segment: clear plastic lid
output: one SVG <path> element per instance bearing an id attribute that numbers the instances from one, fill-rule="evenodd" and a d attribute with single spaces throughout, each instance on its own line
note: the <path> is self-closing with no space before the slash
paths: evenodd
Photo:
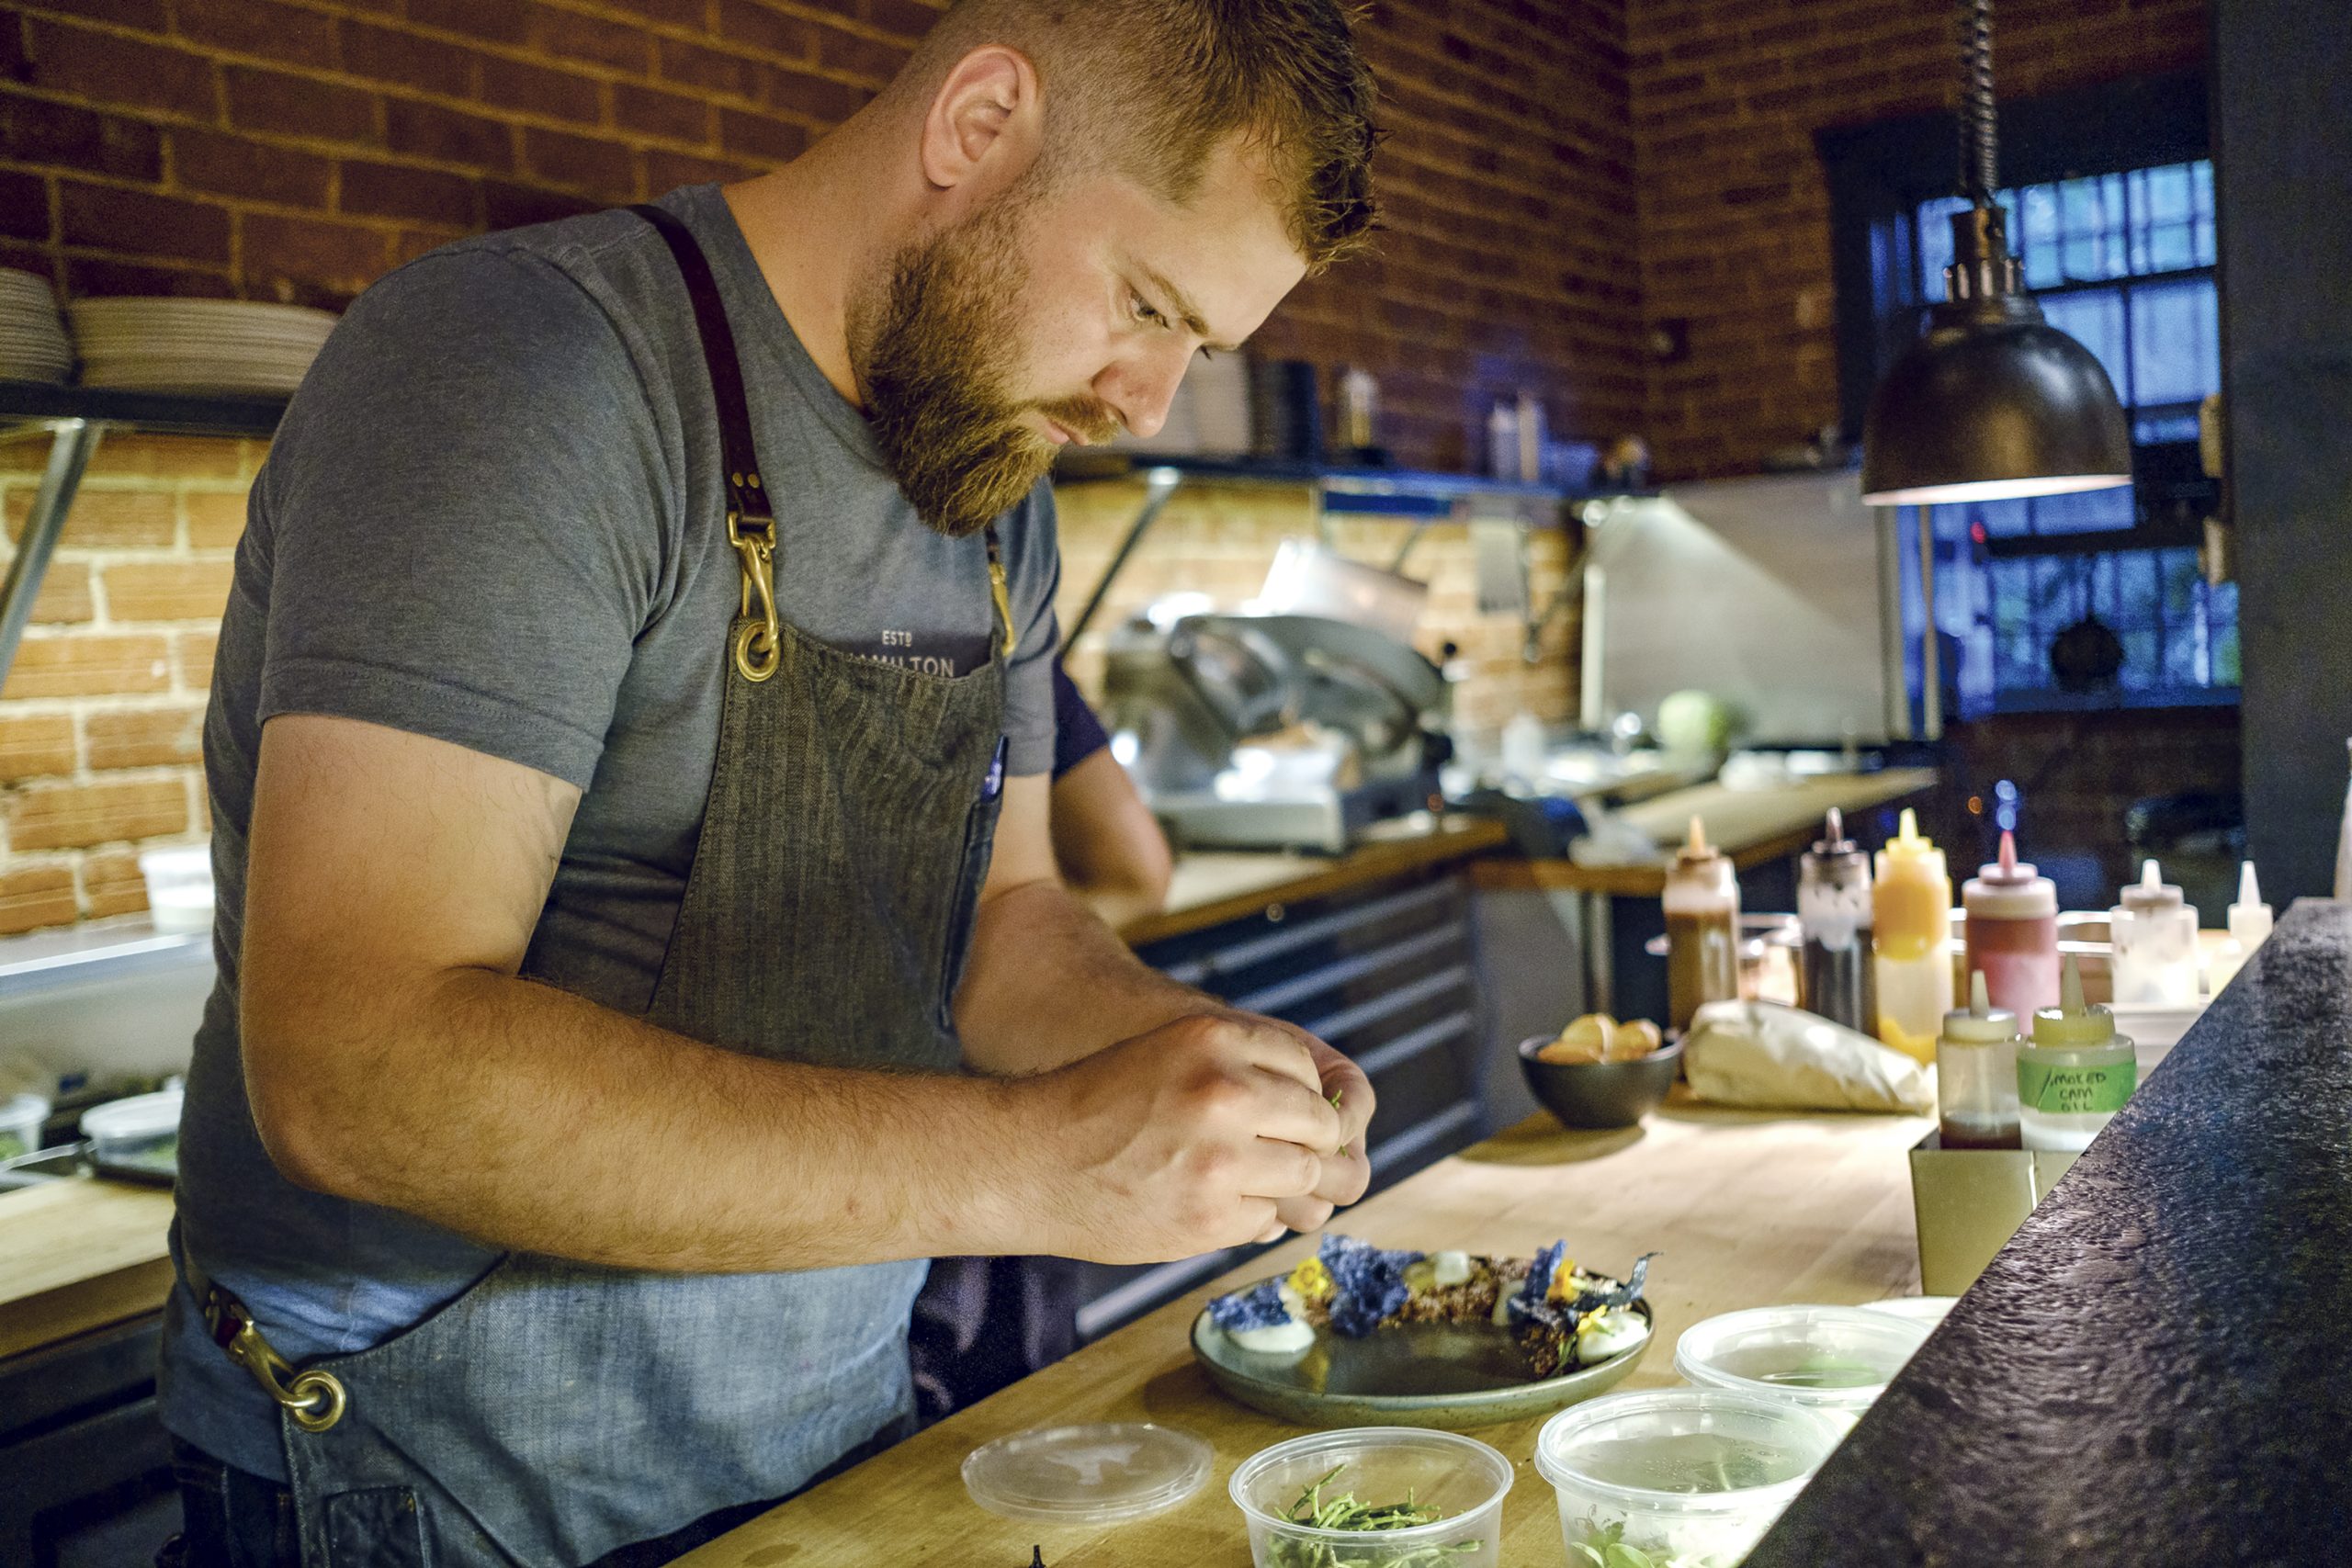
<path id="1" fill-rule="evenodd" d="M 976 1504 L 996 1514 L 1015 1518 L 1072 1525 L 1114 1523 L 1143 1517 L 1182 1503 L 1204 1484 L 1215 1463 L 1211 1445 L 1193 1434 L 1148 1423 L 1111 1423 L 1032 1429 L 1002 1438 L 974 1450 L 963 1463 L 962 1478 Z"/>
<path id="2" fill-rule="evenodd" d="M 1534 1459 L 1540 1473 L 1554 1485 L 1657 1512 L 1744 1511 L 1793 1495 L 1842 1438 L 1844 1427 L 1808 1409 L 1724 1389 L 1694 1387 L 1604 1395 L 1571 1407 L 1548 1420 L 1539 1437 Z"/>
<path id="3" fill-rule="evenodd" d="M 176 1089 L 106 1102 L 83 1113 L 79 1125 L 85 1137 L 94 1140 L 119 1141 L 160 1137 L 176 1132 L 181 1117 L 183 1094 Z"/>
<path id="4" fill-rule="evenodd" d="M 1745 1310 L 1710 1318 L 1686 1331 L 1677 1345 L 1675 1370 L 1692 1383 L 1739 1391 L 1778 1402 L 1815 1409 L 1858 1411 L 1871 1404 L 1928 1337 L 1932 1325 L 1849 1306 L 1793 1305 Z"/>

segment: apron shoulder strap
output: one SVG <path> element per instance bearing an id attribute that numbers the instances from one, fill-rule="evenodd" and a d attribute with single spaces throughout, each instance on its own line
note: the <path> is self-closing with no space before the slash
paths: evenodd
<path id="1" fill-rule="evenodd" d="M 718 284 L 703 251 L 687 226 L 666 209 L 649 203 L 630 209 L 652 226 L 669 247 L 685 285 L 716 403 L 724 468 L 732 508 L 746 520 L 773 525 L 774 517 L 758 464 L 741 364 Z"/>

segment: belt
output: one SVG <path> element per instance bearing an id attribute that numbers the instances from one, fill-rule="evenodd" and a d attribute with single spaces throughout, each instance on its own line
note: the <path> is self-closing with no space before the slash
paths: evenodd
<path id="1" fill-rule="evenodd" d="M 333 1373 L 319 1370 L 297 1371 L 263 1336 L 249 1309 L 235 1296 L 212 1280 L 182 1245 L 179 1258 L 187 1285 L 199 1305 L 208 1335 L 232 1362 L 245 1370 L 302 1431 L 316 1434 L 332 1428 L 348 1407 L 346 1390 Z"/>

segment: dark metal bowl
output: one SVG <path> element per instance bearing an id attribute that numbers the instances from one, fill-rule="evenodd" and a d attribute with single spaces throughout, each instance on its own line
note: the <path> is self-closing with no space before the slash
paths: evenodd
<path id="1" fill-rule="evenodd" d="M 1542 1035 L 1520 1043 L 1520 1063 L 1532 1094 L 1568 1128 L 1593 1130 L 1623 1128 L 1635 1125 L 1664 1100 L 1677 1078 L 1683 1042 L 1676 1040 L 1648 1056 L 1633 1061 L 1562 1064 L 1542 1062 L 1535 1054 L 1555 1037 Z"/>

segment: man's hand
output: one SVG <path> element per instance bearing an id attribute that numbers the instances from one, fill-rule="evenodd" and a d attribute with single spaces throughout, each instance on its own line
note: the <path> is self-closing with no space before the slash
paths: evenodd
<path id="1" fill-rule="evenodd" d="M 1342 1143 L 1360 1144 L 1371 1096 L 1360 1072 L 1295 1030 L 1252 1015 L 1214 1010 L 1170 1022 L 1050 1073 L 1006 1087 L 1021 1110 L 1023 1183 L 1039 1193 L 1046 1226 L 1037 1249 L 1106 1262 L 1163 1262 L 1280 1234 L 1288 1216 L 1320 1224 L 1333 1202 L 1360 1194 L 1367 1177 L 1358 1147 L 1340 1156 Z M 1344 1112 L 1329 1103 L 1331 1092 L 1341 1093 Z"/>
<path id="2" fill-rule="evenodd" d="M 1325 1100 L 1335 1104 L 1340 1118 L 1343 1141 L 1324 1163 L 1324 1179 L 1310 1194 L 1278 1204 L 1277 1224 L 1258 1240 L 1275 1241 L 1286 1231 L 1307 1233 L 1322 1228 L 1336 1208 L 1351 1204 L 1363 1195 L 1371 1177 L 1366 1139 L 1376 1100 L 1367 1078 L 1354 1062 L 1302 1028 L 1281 1020 L 1227 1010 L 1219 1015 L 1247 1024 L 1281 1030 L 1305 1045 L 1314 1062 Z"/>

